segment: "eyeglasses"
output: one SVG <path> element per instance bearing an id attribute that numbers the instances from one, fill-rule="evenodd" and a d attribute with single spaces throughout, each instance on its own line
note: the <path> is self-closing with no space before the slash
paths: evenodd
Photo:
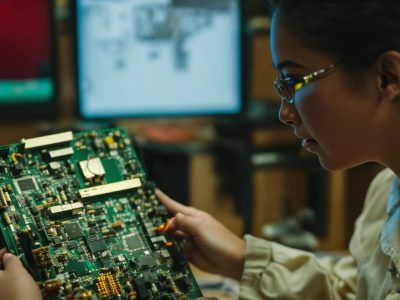
<path id="1" fill-rule="evenodd" d="M 285 101 L 293 105 L 294 101 L 295 92 L 299 90 L 311 82 L 318 79 L 323 77 L 333 72 L 340 63 L 341 62 L 336 63 L 332 64 L 327 67 L 311 73 L 307 75 L 298 77 L 289 77 L 277 78 L 273 83 L 274 88 L 278 95 Z"/>

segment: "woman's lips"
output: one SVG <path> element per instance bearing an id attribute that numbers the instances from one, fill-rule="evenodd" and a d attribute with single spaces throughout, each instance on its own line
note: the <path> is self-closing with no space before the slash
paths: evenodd
<path id="1" fill-rule="evenodd" d="M 307 150 L 316 145 L 318 143 L 313 139 L 303 139 L 302 142 L 302 147 Z"/>

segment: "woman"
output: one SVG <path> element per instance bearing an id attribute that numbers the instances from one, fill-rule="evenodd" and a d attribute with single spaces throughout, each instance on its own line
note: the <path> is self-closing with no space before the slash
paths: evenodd
<path id="1" fill-rule="evenodd" d="M 318 258 L 312 254 L 248 236 L 243 240 L 235 236 L 208 214 L 179 204 L 158 191 L 158 197 L 175 216 L 171 226 L 177 235 L 187 239 L 189 245 L 187 252 L 192 262 L 200 268 L 241 280 L 241 299 L 290 298 L 305 299 L 400 299 L 400 225 L 399 182 L 397 177 L 400 173 L 400 144 L 396 141 L 400 128 L 400 17 L 400 2 L 376 0 L 335 1 L 307 0 L 272 0 L 271 46 L 273 62 L 280 75 L 273 85 L 282 99 L 279 116 L 282 122 L 293 128 L 294 133 L 300 140 L 304 149 L 317 155 L 322 166 L 328 170 L 346 169 L 370 161 L 378 162 L 389 168 L 375 178 L 369 190 L 362 214 L 359 218 L 350 245 L 351 256 L 336 261 L 331 258 Z"/>

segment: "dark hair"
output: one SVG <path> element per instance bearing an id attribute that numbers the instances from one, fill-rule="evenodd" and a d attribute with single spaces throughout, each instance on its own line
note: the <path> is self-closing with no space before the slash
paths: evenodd
<path id="1" fill-rule="evenodd" d="M 366 69 L 383 53 L 389 50 L 395 50 L 400 51 L 400 0 L 394 0 L 278 0 L 269 0 L 272 12 L 284 26 L 303 41 L 306 46 L 319 50 L 330 55 L 337 60 L 343 60 L 346 68 L 356 71 Z"/>

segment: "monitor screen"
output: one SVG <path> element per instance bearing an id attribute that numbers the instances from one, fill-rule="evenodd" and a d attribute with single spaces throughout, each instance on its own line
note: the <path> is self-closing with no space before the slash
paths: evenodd
<path id="1" fill-rule="evenodd" d="M 0 109 L 1 113 L 0 120 L 54 118 L 55 114 L 55 98 L 54 59 L 52 11 L 51 0 L 0 0 Z"/>
<path id="2" fill-rule="evenodd" d="M 75 0 L 75 10 L 77 91 L 78 95 L 80 116 L 87 119 L 151 116 L 184 116 L 238 114 L 242 107 L 242 50 L 241 9 L 240 0 Z"/>

